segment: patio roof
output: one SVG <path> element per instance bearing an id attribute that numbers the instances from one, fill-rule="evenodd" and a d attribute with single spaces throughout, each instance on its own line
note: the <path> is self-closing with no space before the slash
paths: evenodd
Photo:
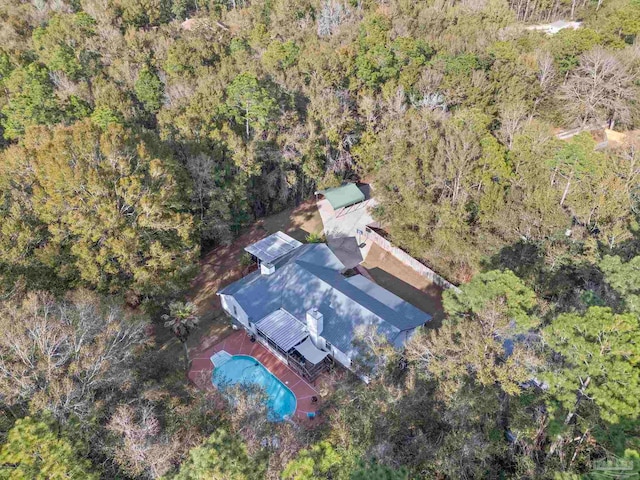
<path id="1" fill-rule="evenodd" d="M 272 263 L 302 245 L 303 244 L 282 232 L 279 231 L 262 239 L 257 242 L 247 246 L 244 250 L 259 259 L 263 263 Z"/>
<path id="2" fill-rule="evenodd" d="M 280 347 L 283 351 L 287 352 L 309 336 L 306 326 L 296 318 L 284 309 L 278 309 L 266 316 L 256 323 L 257 328 L 266 336 Z"/>
<path id="3" fill-rule="evenodd" d="M 321 350 L 317 348 L 309 337 L 294 348 L 308 361 L 316 365 L 322 361 L 329 353 Z"/>
<path id="4" fill-rule="evenodd" d="M 365 196 L 361 190 L 353 183 L 349 183 L 340 187 L 327 189 L 319 192 L 324 195 L 331 205 L 334 210 L 350 206 L 365 200 Z"/>

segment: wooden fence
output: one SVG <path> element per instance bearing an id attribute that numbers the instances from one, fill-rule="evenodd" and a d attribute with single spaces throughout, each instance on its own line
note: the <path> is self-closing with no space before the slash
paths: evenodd
<path id="1" fill-rule="evenodd" d="M 427 278 L 435 284 L 444 289 L 452 289 L 457 292 L 460 292 L 460 289 L 432 270 L 425 265 L 409 255 L 401 249 L 395 246 L 390 242 L 372 229 L 366 226 L 364 234 L 367 238 L 371 240 L 390 253 L 400 261 L 414 270 L 421 275 Z"/>

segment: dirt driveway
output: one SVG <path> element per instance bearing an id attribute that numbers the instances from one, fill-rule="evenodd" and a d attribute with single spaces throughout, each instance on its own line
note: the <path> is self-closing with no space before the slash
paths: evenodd
<path id="1" fill-rule="evenodd" d="M 206 253 L 200 261 L 200 271 L 192 283 L 188 298 L 195 303 L 201 320 L 200 325 L 189 340 L 189 345 L 196 345 L 202 340 L 214 344 L 221 338 L 231 332 L 230 324 L 222 311 L 219 299 L 216 293 L 220 288 L 242 277 L 243 271 L 240 260 L 244 252 L 244 247 L 270 234 L 280 230 L 302 242 L 309 233 L 322 233 L 322 222 L 314 200 L 302 203 L 298 206 L 260 220 L 251 226 L 228 246 L 220 246 Z"/>
<path id="2" fill-rule="evenodd" d="M 431 314 L 433 318 L 429 325 L 432 329 L 440 327 L 444 316 L 442 305 L 442 289 L 423 276 L 401 262 L 391 254 L 374 243 L 371 247 L 363 265 L 376 283 L 425 312 Z"/>

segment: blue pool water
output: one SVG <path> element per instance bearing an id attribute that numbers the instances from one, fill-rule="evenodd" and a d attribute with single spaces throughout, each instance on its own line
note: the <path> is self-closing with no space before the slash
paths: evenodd
<path id="1" fill-rule="evenodd" d="M 224 388 L 225 386 L 238 384 L 247 385 L 255 384 L 263 388 L 268 396 L 267 403 L 269 410 L 269 419 L 275 421 L 281 421 L 288 417 L 292 417 L 296 407 L 296 399 L 294 394 L 276 377 L 271 373 L 257 360 L 253 357 L 245 355 L 234 355 L 219 366 L 215 366 L 212 376 L 212 384 L 218 388 Z"/>

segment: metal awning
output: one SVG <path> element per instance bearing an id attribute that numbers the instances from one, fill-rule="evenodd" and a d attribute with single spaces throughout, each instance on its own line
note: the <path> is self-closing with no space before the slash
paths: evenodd
<path id="1" fill-rule="evenodd" d="M 257 242 L 247 246 L 244 250 L 259 259 L 261 263 L 271 263 L 287 254 L 303 244 L 282 232 L 279 231 L 262 239 Z"/>
<path id="2" fill-rule="evenodd" d="M 327 189 L 319 192 L 328 200 L 334 210 L 338 210 L 364 201 L 365 197 L 364 193 L 353 183 L 349 183 L 340 187 Z"/>
<path id="3" fill-rule="evenodd" d="M 302 342 L 294 348 L 308 361 L 314 364 L 319 364 L 327 355 L 328 357 L 328 352 L 325 352 L 317 348 L 309 337 Z"/>
<path id="4" fill-rule="evenodd" d="M 275 343 L 284 351 L 287 352 L 309 336 L 306 326 L 296 318 L 284 309 L 279 309 L 266 316 L 256 323 L 256 327 L 267 337 Z"/>

